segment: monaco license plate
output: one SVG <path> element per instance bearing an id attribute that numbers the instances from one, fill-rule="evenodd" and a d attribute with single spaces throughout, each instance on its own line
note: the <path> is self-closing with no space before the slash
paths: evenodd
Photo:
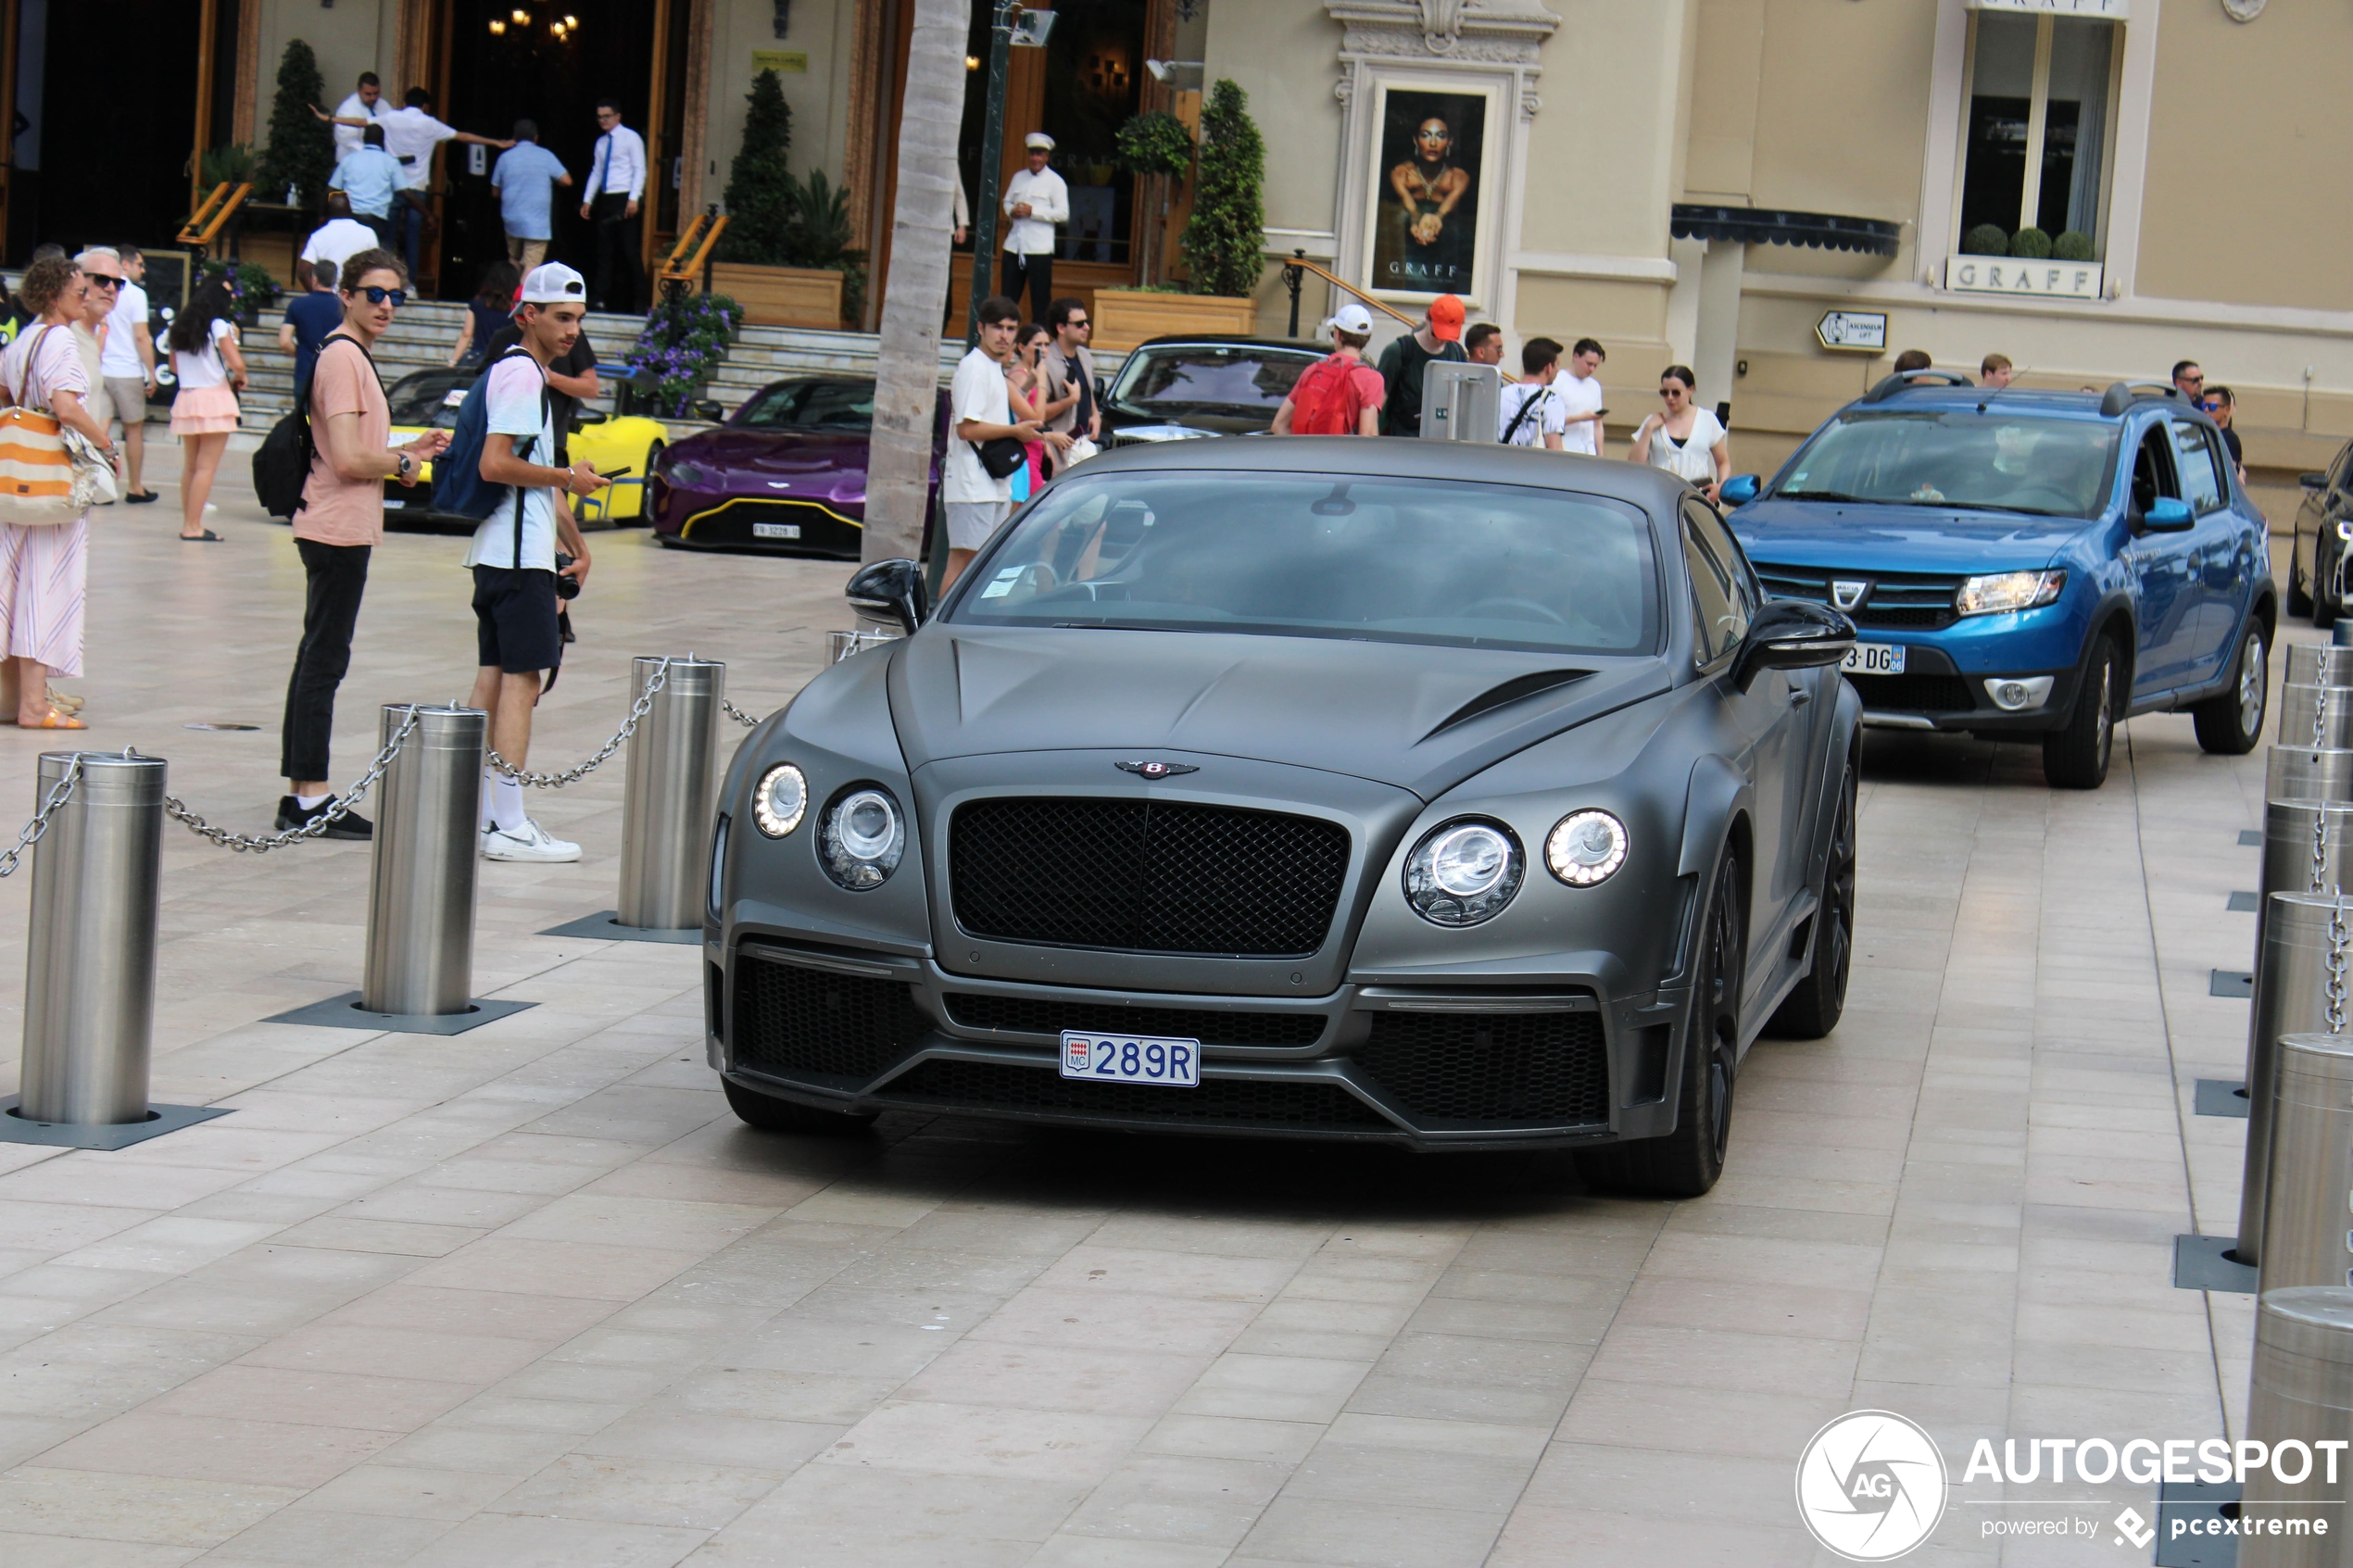
<path id="1" fill-rule="evenodd" d="M 754 538 L 784 540 L 799 540 L 801 535 L 801 529 L 799 524 L 761 521 L 754 521 L 751 526 Z"/>
<path id="2" fill-rule="evenodd" d="M 1901 645 L 1858 643 L 1852 646 L 1842 664 L 1843 671 L 1849 674 L 1893 675 L 1905 673 L 1906 648 Z"/>
<path id="3" fill-rule="evenodd" d="M 1120 1035 L 1065 1031 L 1062 1035 L 1061 1075 L 1065 1078 L 1119 1082 L 1148 1085 L 1195 1087 L 1200 1085 L 1200 1042 L 1196 1039 Z"/>

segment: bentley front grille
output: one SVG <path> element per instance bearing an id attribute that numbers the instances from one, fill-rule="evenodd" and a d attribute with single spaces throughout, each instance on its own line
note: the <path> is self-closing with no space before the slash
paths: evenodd
<path id="1" fill-rule="evenodd" d="M 1149 953 L 1300 958 L 1317 952 L 1329 931 L 1348 865 L 1351 837 L 1343 826 L 1313 817 L 1178 802 L 1085 798 L 1005 797 L 972 801 L 955 810 L 950 834 L 950 890 L 957 922 L 970 935 L 1002 941 Z"/>
<path id="2" fill-rule="evenodd" d="M 774 960 L 747 946 L 737 951 L 732 1057 L 736 1065 L 785 1079 L 804 1079 L 816 1075 L 863 1084 L 906 1053 L 930 1028 L 912 999 L 912 986 L 903 983 L 845 975 Z"/>
<path id="3" fill-rule="evenodd" d="M 1603 1021 L 1596 1011 L 1539 1013 L 1378 1013 L 1373 1017 L 1369 1041 L 1353 1054 L 1357 1068 L 1414 1120 L 1486 1122 L 1524 1125 L 1606 1125 L 1609 1120 L 1609 1070 Z"/>
<path id="4" fill-rule="evenodd" d="M 1044 997 L 951 993 L 944 998 L 950 1022 L 969 1029 L 1056 1036 L 1065 1030 L 1111 1035 L 1133 1035 L 1197 1039 L 1211 1046 L 1310 1047 L 1322 1037 L 1327 1021 L 1321 1013 L 1234 1010 L 1074 1002 Z"/>

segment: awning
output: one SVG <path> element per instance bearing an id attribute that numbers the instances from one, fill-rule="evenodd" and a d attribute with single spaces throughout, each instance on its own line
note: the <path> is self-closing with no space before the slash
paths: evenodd
<path id="1" fill-rule="evenodd" d="M 1754 244 L 1781 244 L 1892 257 L 1897 254 L 1901 227 L 1895 222 L 1844 216 L 1777 209 L 1675 204 L 1671 210 L 1671 233 L 1677 238 Z"/>

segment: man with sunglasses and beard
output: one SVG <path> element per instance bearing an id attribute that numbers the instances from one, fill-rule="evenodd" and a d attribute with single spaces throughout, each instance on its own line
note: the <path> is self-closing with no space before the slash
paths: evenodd
<path id="1" fill-rule="evenodd" d="M 380 247 L 350 256 L 340 278 L 343 324 L 321 344 L 306 392 L 315 451 L 302 505 L 293 517 L 293 533 L 308 577 L 304 630 L 290 680 L 282 731 L 282 771 L 290 784 L 275 817 L 280 831 L 304 827 L 327 815 L 336 805 L 328 782 L 334 697 L 346 670 L 372 547 L 382 540 L 384 480 L 413 485 L 424 465 L 447 445 L 448 433 L 432 429 L 397 449 L 389 446 L 390 409 L 370 352 L 407 297 L 408 276 L 398 257 Z M 347 811 L 323 830 L 325 838 L 369 840 L 373 830 L 367 819 Z"/>

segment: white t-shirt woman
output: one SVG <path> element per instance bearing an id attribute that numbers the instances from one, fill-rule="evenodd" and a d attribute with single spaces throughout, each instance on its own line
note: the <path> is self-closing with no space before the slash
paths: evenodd
<path id="1" fill-rule="evenodd" d="M 183 391 L 226 386 L 231 379 L 220 345 L 223 340 L 234 340 L 238 332 L 234 323 L 224 318 L 213 320 L 206 346 L 193 353 L 172 351 L 172 368 L 180 388 Z"/>
<path id="2" fill-rule="evenodd" d="M 1629 455 L 1632 460 L 1667 470 L 1698 487 L 1713 501 L 1730 470 L 1726 431 L 1714 413 L 1692 403 L 1693 373 L 1684 367 L 1671 366 L 1661 374 L 1660 394 L 1665 408 L 1647 418 L 1635 435 Z"/>

